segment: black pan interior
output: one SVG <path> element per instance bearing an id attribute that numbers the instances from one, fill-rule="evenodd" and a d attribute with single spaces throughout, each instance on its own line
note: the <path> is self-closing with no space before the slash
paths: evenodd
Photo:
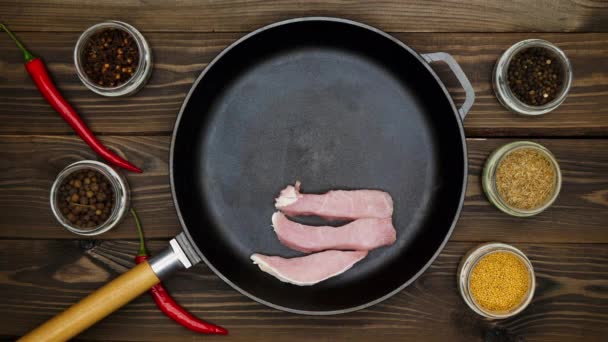
<path id="1" fill-rule="evenodd" d="M 425 268 L 448 237 L 460 210 L 466 166 L 462 128 L 452 103 L 441 84 L 418 56 L 381 33 L 351 23 L 329 20 L 302 20 L 262 30 L 231 48 L 213 64 L 195 86 L 176 126 L 173 150 L 172 178 L 179 213 L 187 230 L 203 256 L 216 272 L 236 288 L 257 300 L 281 309 L 305 313 L 335 313 L 365 306 L 387 296 L 415 278 Z M 282 188 L 301 180 L 304 192 L 320 193 L 333 189 L 380 189 L 391 193 L 395 203 L 394 221 L 399 240 L 392 246 L 375 250 L 348 272 L 314 286 L 300 287 L 283 283 L 259 270 L 248 258 L 254 252 L 289 257 L 302 255 L 281 245 L 271 228 L 274 198 Z"/>

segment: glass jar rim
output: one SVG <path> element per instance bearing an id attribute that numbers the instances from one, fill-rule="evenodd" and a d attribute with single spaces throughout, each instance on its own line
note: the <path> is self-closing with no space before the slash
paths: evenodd
<path id="1" fill-rule="evenodd" d="M 50 195 L 50 203 L 52 211 L 56 219 L 65 229 L 76 234 L 86 236 L 93 236 L 101 234 L 110 230 L 120 223 L 127 213 L 130 197 L 128 184 L 125 178 L 113 168 L 106 164 L 92 160 L 83 160 L 71 164 L 67 166 L 59 172 L 51 188 Z M 107 178 L 113 189 L 114 193 L 114 206 L 108 218 L 102 224 L 90 229 L 85 229 L 72 225 L 61 212 L 58 206 L 58 200 L 59 188 L 65 179 L 74 172 L 83 169 L 91 169 L 97 171 Z"/>
<path id="2" fill-rule="evenodd" d="M 541 213 L 552 205 L 556 200 L 561 190 L 562 177 L 560 167 L 554 155 L 545 147 L 537 143 L 529 141 L 516 141 L 504 145 L 495 150 L 488 158 L 485 164 L 482 176 L 482 187 L 490 202 L 502 211 L 510 215 L 520 217 L 529 217 Z M 498 167 L 504 158 L 511 153 L 519 149 L 525 148 L 532 149 L 540 153 L 547 158 L 553 167 L 555 174 L 555 183 L 552 195 L 541 206 L 530 209 L 523 209 L 517 208 L 506 203 L 500 195 L 496 187 L 496 174 Z"/>
<path id="3" fill-rule="evenodd" d="M 561 105 L 568 95 L 572 84 L 572 67 L 568 58 L 562 50 L 552 43 L 542 39 L 526 39 L 514 44 L 505 51 L 496 62 L 493 74 L 493 87 L 500 103 L 508 109 L 519 114 L 533 116 L 545 114 L 554 110 Z M 526 104 L 514 95 L 506 79 L 509 66 L 512 59 L 516 54 L 526 49 L 535 47 L 539 47 L 549 50 L 559 61 L 563 68 L 564 79 L 561 89 L 555 99 L 541 106 L 535 106 Z"/>
<path id="4" fill-rule="evenodd" d="M 93 25 L 86 29 L 79 37 L 74 49 L 74 62 L 77 74 L 82 83 L 88 88 L 94 92 L 101 95 L 113 97 L 133 94 L 144 86 L 150 76 L 152 63 L 150 49 L 149 45 L 143 35 L 136 28 L 131 25 L 121 21 L 110 20 Z M 108 28 L 113 28 L 123 30 L 132 36 L 137 45 L 140 57 L 135 72 L 127 81 L 115 87 L 103 87 L 96 84 L 87 76 L 83 69 L 82 62 L 82 51 L 89 38 L 95 33 Z"/>

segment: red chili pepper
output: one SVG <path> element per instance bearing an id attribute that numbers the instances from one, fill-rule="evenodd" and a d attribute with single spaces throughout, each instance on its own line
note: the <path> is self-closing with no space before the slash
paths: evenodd
<path id="1" fill-rule="evenodd" d="M 227 330 L 219 326 L 202 321 L 190 313 L 178 304 L 170 295 L 163 286 L 161 282 L 151 288 L 149 292 L 152 296 L 158 307 L 164 314 L 186 328 L 193 331 L 206 334 L 217 334 L 224 335 L 229 334 Z M 145 242 L 141 225 L 138 217 L 134 209 L 130 209 L 133 216 L 137 227 L 140 242 L 138 253 L 135 259 L 136 265 L 142 262 L 149 259 L 149 253 L 145 246 Z"/>
<path id="2" fill-rule="evenodd" d="M 4 24 L 0 24 L 0 28 L 7 32 L 24 54 L 26 69 L 35 83 L 37 87 L 47 101 L 87 144 L 97 153 L 110 162 L 125 169 L 136 172 L 141 173 L 141 170 L 111 151 L 98 140 L 82 120 L 76 112 L 61 95 L 57 88 L 54 85 L 41 59 L 33 56 Z"/>

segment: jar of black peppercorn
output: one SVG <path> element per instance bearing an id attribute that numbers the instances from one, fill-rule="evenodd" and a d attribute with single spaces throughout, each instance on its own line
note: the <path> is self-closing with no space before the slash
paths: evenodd
<path id="1" fill-rule="evenodd" d="M 493 74 L 493 87 L 499 101 L 508 109 L 516 113 L 524 115 L 542 115 L 554 110 L 564 101 L 568 94 L 572 83 L 572 68 L 570 62 L 563 51 L 553 44 L 547 41 L 539 39 L 527 39 L 513 45 L 502 54 L 495 66 Z"/>
<path id="2" fill-rule="evenodd" d="M 74 52 L 74 60 L 78 76 L 85 86 L 97 94 L 110 97 L 125 96 L 133 94 L 143 88 L 152 73 L 152 56 L 150 48 L 145 38 L 139 31 L 129 24 L 118 21 L 108 21 L 94 25 L 83 32 L 77 41 Z"/>

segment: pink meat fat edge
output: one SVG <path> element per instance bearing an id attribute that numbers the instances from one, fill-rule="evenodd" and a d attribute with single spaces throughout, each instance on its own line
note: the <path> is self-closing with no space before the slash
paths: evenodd
<path id="1" fill-rule="evenodd" d="M 382 219 L 370 218 L 359 219 L 340 227 L 324 226 L 310 226 L 304 225 L 291 221 L 282 212 L 275 212 L 272 217 L 272 223 L 274 230 L 282 244 L 292 249 L 306 253 L 315 252 L 326 250 L 351 250 L 368 251 L 376 248 L 393 244 L 396 240 L 396 232 L 392 222 L 392 218 L 384 218 Z"/>
<path id="2" fill-rule="evenodd" d="M 308 286 L 313 285 L 338 275 L 348 270 L 367 255 L 367 251 L 335 251 L 333 250 L 316 253 L 301 257 L 291 258 L 285 258 L 277 256 L 269 256 L 255 253 L 251 256 L 251 260 L 263 271 L 272 275 L 283 282 L 289 283 L 300 286 Z"/>
<path id="3" fill-rule="evenodd" d="M 313 215 L 331 219 L 387 218 L 391 217 L 393 212 L 393 202 L 391 196 L 386 192 L 375 190 L 336 190 L 330 191 L 324 194 L 304 194 L 300 193 L 300 182 L 296 182 L 295 186 L 290 185 L 283 189 L 275 200 L 275 207 L 290 216 L 309 216 Z"/>

